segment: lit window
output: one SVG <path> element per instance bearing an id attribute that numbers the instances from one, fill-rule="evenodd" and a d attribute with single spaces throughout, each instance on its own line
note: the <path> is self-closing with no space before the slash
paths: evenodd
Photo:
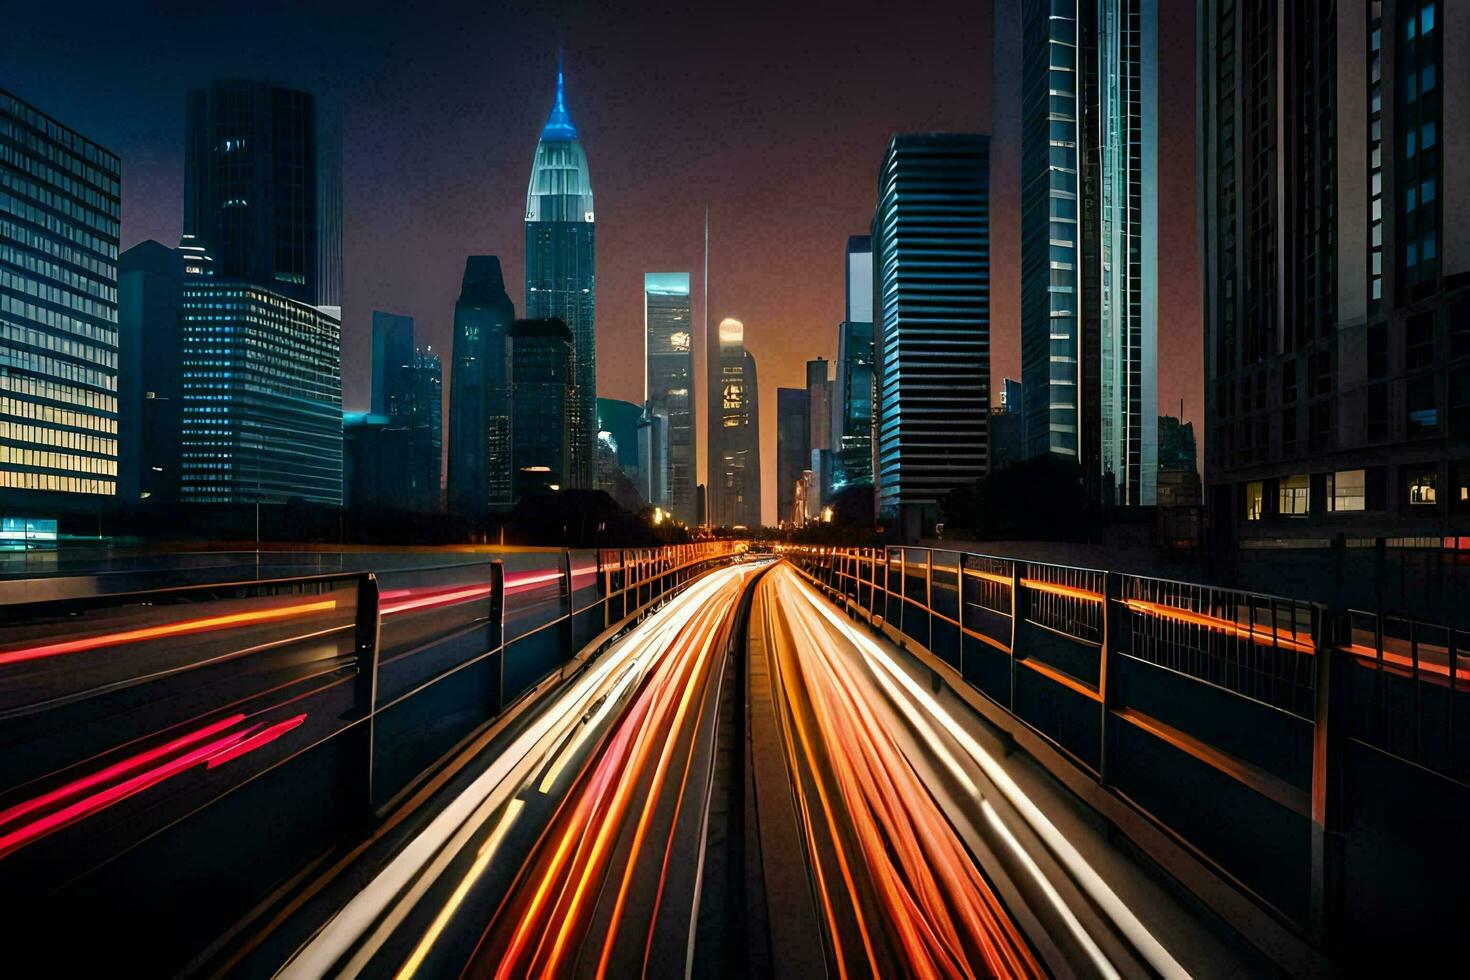
<path id="1" fill-rule="evenodd" d="M 1335 512 L 1345 512 L 1362 511 L 1366 509 L 1366 471 L 1361 469 L 1339 471 L 1327 474 L 1326 502 L 1329 510 Z"/>
<path id="2" fill-rule="evenodd" d="M 1436 485 L 1436 472 L 1432 470 L 1422 470 L 1410 473 L 1408 481 L 1409 504 L 1414 506 L 1433 505 L 1437 503 Z"/>
<path id="3" fill-rule="evenodd" d="M 1246 486 L 1246 520 L 1251 521 L 1259 521 L 1262 517 L 1264 501 L 1264 495 L 1263 482 L 1250 482 Z"/>
<path id="4" fill-rule="evenodd" d="M 1300 517 L 1309 514 L 1310 477 L 1306 473 L 1282 478 L 1279 487 L 1279 513 L 1283 516 Z"/>

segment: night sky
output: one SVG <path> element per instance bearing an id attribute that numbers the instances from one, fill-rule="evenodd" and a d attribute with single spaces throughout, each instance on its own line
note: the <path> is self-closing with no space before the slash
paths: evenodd
<path id="1" fill-rule="evenodd" d="M 420 338 L 448 356 L 454 303 L 467 253 L 500 254 L 512 299 L 521 310 L 524 199 L 536 138 L 552 103 L 558 40 L 565 43 L 568 105 L 589 157 L 597 211 L 599 395 L 641 401 L 642 273 L 690 270 L 698 294 L 704 207 L 711 214 L 710 320 L 739 317 L 760 372 L 765 521 L 775 522 L 775 388 L 803 385 L 805 359 L 836 354 L 836 326 L 843 314 L 843 251 L 847 235 L 867 233 L 882 152 L 895 131 L 992 131 L 992 378 L 1018 377 L 1019 0 L 1003 1 L 995 19 L 984 2 L 689 3 L 401 4 L 278 2 L 83 3 L 8 5 L 0 45 L 0 85 L 121 154 L 123 166 L 122 246 L 151 238 L 176 246 L 182 223 L 182 109 L 185 89 L 219 76 L 261 77 L 314 91 L 344 117 L 344 402 L 349 409 L 366 407 L 371 309 L 414 315 Z M 1198 419 L 1202 400 L 1194 158 L 1193 3 L 1162 4 L 1160 410 Z M 704 352 L 695 351 L 703 391 Z M 697 399 L 702 437 L 706 402 Z"/>

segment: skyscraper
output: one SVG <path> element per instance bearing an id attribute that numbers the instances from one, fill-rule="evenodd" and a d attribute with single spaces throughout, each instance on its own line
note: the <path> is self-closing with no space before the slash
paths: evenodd
<path id="1" fill-rule="evenodd" d="M 442 369 L 439 356 L 430 349 L 416 348 L 413 318 L 373 310 L 373 343 L 371 373 L 371 414 L 355 421 L 368 428 L 355 434 L 360 446 L 393 446 L 393 462 L 382 479 L 367 482 L 374 489 L 365 501 L 362 491 L 356 503 L 425 511 L 438 509 L 442 458 Z M 385 425 L 393 435 L 384 435 L 371 428 L 378 418 L 386 419 Z"/>
<path id="2" fill-rule="evenodd" d="M 467 259 L 460 295 L 455 307 L 451 376 L 448 475 L 448 501 L 451 512 L 475 516 L 493 507 L 504 508 L 513 504 L 509 438 L 508 335 L 515 318 L 514 306 L 506 293 L 499 259 L 494 256 L 471 256 Z"/>
<path id="3" fill-rule="evenodd" d="M 159 502 L 177 501 L 179 492 L 182 391 L 179 351 L 180 306 L 183 264 L 180 252 L 149 239 L 122 253 L 118 265 L 119 381 L 119 491 L 127 499 L 147 499 Z"/>
<path id="4" fill-rule="evenodd" d="M 711 419 L 709 445 L 711 477 L 710 523 L 719 526 L 759 527 L 761 522 L 758 384 L 755 361 L 743 344 L 744 327 L 738 319 L 726 318 L 718 326 L 718 370 L 716 380 L 720 409 L 718 416 Z"/>
<path id="5" fill-rule="evenodd" d="M 777 444 L 776 469 L 778 511 L 776 517 L 779 525 L 793 520 L 796 484 L 809 464 L 810 450 L 809 440 L 810 434 L 809 399 L 807 389 L 777 388 Z"/>
<path id="6" fill-rule="evenodd" d="M 680 521 L 694 523 L 695 451 L 693 332 L 691 319 L 690 278 L 689 273 L 649 273 L 644 275 L 645 321 L 645 395 L 647 412 L 665 417 L 668 452 L 664 462 L 668 470 L 662 481 L 667 495 L 667 501 L 659 501 Z"/>
<path id="7" fill-rule="evenodd" d="M 370 393 L 371 413 L 385 415 L 397 414 L 398 404 L 408 396 L 415 359 L 414 322 L 411 317 L 375 310 L 372 313 L 372 355 Z"/>
<path id="8" fill-rule="evenodd" d="M 572 410 L 572 338 L 565 324 L 555 318 L 517 320 L 510 330 L 510 361 L 511 451 L 514 499 L 536 491 L 564 489 L 570 458 L 570 436 L 568 420 Z"/>
<path id="9" fill-rule="evenodd" d="M 340 140 L 335 127 L 323 125 L 316 98 L 310 93 L 250 80 L 221 80 L 189 93 L 186 100 L 184 229 L 180 248 L 190 257 L 189 270 L 264 287 L 299 302 L 340 310 L 341 268 Z"/>
<path id="10" fill-rule="evenodd" d="M 1461 151 L 1470 133 L 1462 108 L 1470 99 L 1470 10 L 1442 0 L 1340 0 L 1335 4 L 1264 5 L 1206 0 L 1199 5 L 1199 190 L 1205 310 L 1205 477 L 1215 541 L 1225 544 L 1252 537 L 1456 536 L 1470 528 L 1470 157 Z"/>
<path id="11" fill-rule="evenodd" d="M 872 227 L 876 361 L 878 374 L 877 487 L 880 514 L 900 520 L 903 534 L 914 537 L 938 519 L 938 503 L 951 488 L 985 476 L 988 463 L 989 351 L 989 136 L 975 134 L 895 135 L 888 148 L 878 180 L 878 200 Z"/>
<path id="12" fill-rule="evenodd" d="M 333 505 L 342 504 L 342 430 L 339 321 L 319 309 L 256 285 L 227 279 L 186 277 L 181 288 L 180 361 L 182 372 L 181 451 L 181 500 L 200 503 L 284 503 L 293 499 Z"/>
<path id="13" fill-rule="evenodd" d="M 563 72 L 558 67 L 556 100 L 538 141 L 528 189 L 525 224 L 526 318 L 560 318 L 572 333 L 575 389 L 569 420 L 570 458 L 564 486 L 592 487 L 596 435 L 595 253 L 593 197 L 587 160 L 575 126 L 565 106 Z"/>
<path id="14" fill-rule="evenodd" d="M 0 89 L 0 296 L 0 494 L 0 502 L 24 508 L 69 509 L 118 492 L 118 362 L 119 356 L 117 276 L 120 200 L 119 157 L 7 92 Z"/>
<path id="15" fill-rule="evenodd" d="M 828 360 L 819 357 L 806 362 L 806 385 L 809 402 L 809 443 L 812 450 L 827 449 L 831 447 L 832 418 L 831 378 Z"/>
<path id="16" fill-rule="evenodd" d="M 809 464 L 816 477 L 809 506 L 819 508 L 830 491 L 831 461 L 831 440 L 833 431 L 832 408 L 832 384 L 828 360 L 819 357 L 806 362 L 806 385 L 808 397 L 809 437 Z"/>
<path id="17" fill-rule="evenodd" d="M 836 385 L 833 397 L 833 490 L 839 490 L 847 485 L 872 484 L 873 369 L 872 274 L 872 249 L 870 236 L 850 236 L 846 251 L 846 308 L 844 321 L 839 327 Z"/>
<path id="18" fill-rule="evenodd" d="M 1022 141 L 1022 354 L 1028 455 L 1055 454 L 1079 462 L 1092 499 L 1145 506 L 1154 503 L 1157 443 L 1157 64 L 1157 0 L 1095 0 L 1075 3 L 1027 2 L 1023 12 Z"/>

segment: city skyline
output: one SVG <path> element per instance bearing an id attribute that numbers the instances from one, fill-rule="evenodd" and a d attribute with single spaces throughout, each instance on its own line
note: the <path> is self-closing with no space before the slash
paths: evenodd
<path id="1" fill-rule="evenodd" d="M 599 180 L 598 392 L 635 401 L 641 396 L 642 274 L 660 269 L 701 267 L 704 205 L 711 204 L 710 323 L 731 315 L 749 324 L 749 348 L 762 366 L 761 396 L 774 406 L 776 387 L 801 385 L 806 360 L 837 357 L 835 325 L 842 319 L 843 242 L 866 231 L 881 150 L 895 131 L 990 131 L 994 138 L 993 375 L 1019 376 L 1019 226 L 1000 202 L 1020 193 L 1018 116 L 1019 14 L 1001 5 L 993 67 L 989 5 L 935 9 L 947 31 L 898 22 L 873 32 L 881 7 L 854 7 L 837 24 L 857 47 L 802 53 L 796 38 L 765 30 L 775 9 L 753 11 L 751 23 L 711 13 L 586 10 L 574 17 L 520 12 L 422 13 L 402 22 L 383 12 L 336 19 L 329 8 L 298 24 L 271 10 L 245 22 L 217 12 L 177 24 L 122 10 L 127 32 L 158 32 L 179 55 L 164 65 L 141 65 L 110 50 L 120 12 L 101 10 L 82 33 L 55 34 L 44 23 L 20 24 L 5 83 L 124 158 L 122 249 L 151 237 L 171 245 L 182 232 L 184 93 L 221 76 L 261 77 L 310 90 L 342 112 L 344 223 L 343 390 L 348 409 L 367 409 L 372 308 L 415 316 L 424 342 L 448 352 L 453 308 L 466 255 L 498 254 L 512 297 L 521 291 L 524 180 L 552 93 L 558 35 L 565 35 L 568 97 Z M 1168 147 L 1161 148 L 1160 213 L 1186 216 L 1161 228 L 1160 405 L 1186 401 L 1186 415 L 1199 418 L 1199 306 L 1193 191 L 1193 11 L 1163 11 L 1160 29 Z M 719 32 L 731 42 L 711 57 L 676 51 L 650 74 L 639 68 L 669 38 L 695 30 Z M 865 56 L 902 59 L 891 75 L 843 72 L 840 63 Z M 796 10 L 791 24 L 829 31 L 834 23 L 820 11 Z M 763 489 L 767 522 L 776 519 L 775 466 L 768 466 Z M 775 412 L 762 421 L 762 455 L 775 459 Z M 778 92 L 795 107 L 771 117 L 752 114 Z M 660 183 L 635 178 L 653 160 L 664 170 Z M 239 36 L 228 52 L 209 39 L 224 30 Z M 704 391 L 706 359 L 696 348 L 697 391 Z M 325 52 L 317 42 L 328 24 L 340 41 Z M 802 221 L 789 220 L 792 207 L 817 202 Z M 694 323 L 704 323 L 703 303 L 695 296 Z M 463 87 L 473 57 L 477 86 Z M 991 67 L 998 79 L 991 122 Z"/>
<path id="2" fill-rule="evenodd" d="M 25 898 L 6 920 L 16 975 L 475 977 L 497 975 L 1188 977 L 1460 975 L 1464 957 L 1442 938 L 1463 921 L 1470 861 L 1446 843 L 1470 816 L 1470 162 L 1470 4 L 1439 0 L 1014 0 L 708 5 L 552 0 L 534 4 L 100 4 L 0 18 L 0 581 L 0 892 Z"/>

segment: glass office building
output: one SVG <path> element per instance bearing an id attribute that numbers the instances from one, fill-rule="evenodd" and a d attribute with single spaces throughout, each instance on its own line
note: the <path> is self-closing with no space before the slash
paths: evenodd
<path id="1" fill-rule="evenodd" d="M 797 484 L 810 461 L 810 420 L 808 391 L 804 388 L 777 388 L 777 444 L 776 467 L 778 512 L 776 516 L 778 525 L 801 522 L 795 518 L 794 504 Z"/>
<path id="2" fill-rule="evenodd" d="M 411 317 L 374 310 L 372 323 L 371 414 L 363 418 L 386 417 L 400 447 L 396 450 L 394 467 L 386 480 L 397 483 L 384 494 L 358 494 L 357 502 L 391 500 L 394 507 L 428 512 L 438 508 L 442 465 L 442 379 L 440 357 L 430 349 L 415 346 L 414 322 Z M 376 437 L 375 430 L 361 441 L 371 443 Z M 361 413 L 349 413 L 354 419 Z"/>
<path id="3" fill-rule="evenodd" d="M 990 346 L 989 257 L 989 136 L 977 134 L 914 134 L 893 137 L 881 168 L 872 231 L 878 406 L 877 492 L 880 515 L 901 520 L 903 535 L 915 538 L 938 518 L 940 500 L 953 487 L 973 482 L 987 474 Z"/>
<path id="4" fill-rule="evenodd" d="M 663 506 L 682 522 L 694 523 L 695 454 L 693 398 L 694 371 L 689 273 L 649 273 L 644 276 L 645 318 L 645 397 L 648 414 L 665 417 L 668 452 L 664 460 L 668 471 L 661 483 L 668 499 L 648 501 Z"/>
<path id="5" fill-rule="evenodd" d="M 848 485 L 872 484 L 873 368 L 873 257 L 871 236 L 851 236 L 848 240 L 845 259 L 847 292 L 845 318 L 839 329 L 833 416 L 832 447 L 834 451 L 832 490 L 837 492 Z"/>
<path id="6" fill-rule="evenodd" d="M 1022 154 L 1022 353 L 1027 454 L 1056 454 L 1080 463 L 1091 498 L 1130 505 L 1154 504 L 1157 448 L 1157 0 L 1032 0 L 1023 11 Z"/>
<path id="7" fill-rule="evenodd" d="M 529 318 L 558 318 L 571 330 L 574 349 L 574 395 L 569 418 L 571 455 L 565 485 L 586 488 L 593 487 L 596 439 L 595 227 L 593 198 L 588 163 L 575 126 L 565 106 L 563 75 L 558 69 L 556 99 L 538 142 L 528 189 L 525 222 L 525 315 Z"/>
<path id="8" fill-rule="evenodd" d="M 556 318 L 517 320 L 509 333 L 511 354 L 510 371 L 511 436 L 513 473 L 513 492 L 516 500 L 535 491 L 564 489 L 570 464 L 570 434 L 568 420 L 571 413 L 573 364 L 572 337 L 566 325 Z"/>
<path id="9" fill-rule="evenodd" d="M 513 503 L 511 474 L 508 369 L 508 333 L 515 319 L 513 304 L 506 292 L 500 262 L 497 256 L 470 256 L 467 260 L 460 294 L 455 306 L 451 377 L 447 499 L 450 512 L 468 516 L 478 515 L 490 508 L 507 508 Z"/>
<path id="10" fill-rule="evenodd" d="M 755 361 L 743 344 L 744 327 L 740 321 L 727 317 L 718 325 L 718 366 L 716 382 L 719 400 L 719 415 L 711 420 L 709 448 L 712 490 L 709 519 L 713 525 L 757 527 L 761 524 L 758 384 Z"/>
<path id="11" fill-rule="evenodd" d="M 117 270 L 119 240 L 120 166 L 117 156 L 5 91 L 0 89 L 0 504 L 27 508 L 66 509 L 117 494 L 118 477 L 118 366 L 119 360 Z"/>
<path id="12" fill-rule="evenodd" d="M 180 249 L 192 258 L 189 271 L 253 283 L 309 305 L 341 308 L 341 260 L 340 148 L 335 128 L 322 125 L 317 101 L 311 93 L 250 80 L 226 79 L 189 93 L 186 100 L 184 226 Z"/>
<path id="13" fill-rule="evenodd" d="M 343 447 L 340 360 L 340 321 L 319 309 L 254 285 L 217 279 L 187 278 L 181 288 L 179 337 L 182 374 L 181 448 L 181 500 L 198 503 L 284 503 L 294 499 L 330 505 L 342 504 Z"/>

